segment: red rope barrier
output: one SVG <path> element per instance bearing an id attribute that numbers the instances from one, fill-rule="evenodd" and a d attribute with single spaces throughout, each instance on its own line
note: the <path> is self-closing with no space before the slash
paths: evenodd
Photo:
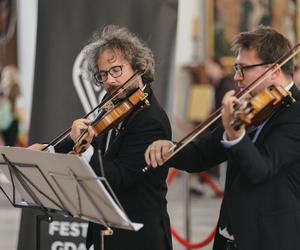
<path id="1" fill-rule="evenodd" d="M 203 179 L 215 193 L 218 197 L 223 197 L 224 193 L 219 187 L 213 180 L 206 172 L 201 172 L 200 175 Z"/>
<path id="2" fill-rule="evenodd" d="M 171 232 L 173 237 L 180 243 L 186 247 L 190 249 L 201 248 L 207 245 L 213 240 L 216 230 L 216 225 L 214 228 L 207 237 L 203 240 L 197 243 L 192 243 L 182 238 L 177 232 L 174 228 L 175 227 L 171 226 Z M 205 172 L 201 172 L 200 175 L 203 179 L 212 189 L 218 197 L 223 197 L 223 191 L 217 186 L 209 175 Z M 178 117 L 174 115 L 171 117 L 175 124 L 175 126 L 186 132 L 190 132 L 193 128 L 194 127 L 193 125 L 186 122 L 185 122 Z M 177 171 L 175 168 L 171 168 L 168 175 L 167 180 L 167 185 L 170 186 L 174 179 L 177 173 Z"/>
<path id="3" fill-rule="evenodd" d="M 190 249 L 202 248 L 203 247 L 207 245 L 213 240 L 216 230 L 216 225 L 207 237 L 203 240 L 199 242 L 195 243 L 190 242 L 186 240 L 178 234 L 178 233 L 172 225 L 171 227 L 171 232 L 173 237 L 180 243 L 186 247 Z M 219 196 L 223 196 L 223 191 L 218 188 L 218 187 L 206 172 L 201 172 L 201 176 L 216 193 Z M 170 186 L 176 176 L 177 172 L 178 171 L 174 168 L 170 168 L 169 173 L 167 178 L 167 182 L 168 186 Z"/>
<path id="4" fill-rule="evenodd" d="M 207 237 L 203 240 L 197 243 L 193 243 L 189 242 L 181 237 L 171 225 L 171 232 L 175 239 L 180 243 L 186 247 L 190 249 L 201 248 L 207 245 L 213 240 L 216 230 L 216 225 L 214 228 Z"/>
<path id="5" fill-rule="evenodd" d="M 189 133 L 195 126 L 192 124 L 185 121 L 179 117 L 175 115 L 172 115 L 172 121 L 174 122 L 175 126 L 186 133 Z M 209 175 L 205 172 L 201 172 L 200 175 L 204 180 L 212 189 L 218 197 L 223 197 L 224 192 L 218 187 Z M 174 176 L 169 180 L 170 183 L 167 183 L 170 185 L 172 181 L 174 177 Z M 176 173 L 172 172 L 170 173 L 173 175 L 174 175 L 174 173 L 176 177 Z"/>
<path id="6" fill-rule="evenodd" d="M 167 179 L 167 181 L 166 181 L 168 186 L 171 185 L 171 184 L 176 176 L 177 172 L 178 171 L 174 168 L 170 168 Z"/>
<path id="7" fill-rule="evenodd" d="M 223 197 L 224 193 L 209 175 L 205 172 L 201 172 L 200 175 L 203 179 L 212 189 L 216 194 L 219 197 Z M 168 186 L 170 186 L 176 176 L 177 172 L 178 171 L 174 168 L 170 168 L 169 173 L 167 178 L 167 182 Z"/>

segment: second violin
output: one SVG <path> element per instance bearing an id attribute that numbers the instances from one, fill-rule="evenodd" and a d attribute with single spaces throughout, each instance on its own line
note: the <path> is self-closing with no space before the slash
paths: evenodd
<path id="1" fill-rule="evenodd" d="M 277 109 L 283 105 L 289 105 L 296 101 L 292 96 L 291 93 L 280 86 L 276 87 L 275 86 L 271 86 L 262 90 L 258 94 L 253 97 L 249 99 L 244 101 L 243 108 L 239 107 L 236 107 L 236 119 L 232 122 L 232 126 L 235 130 L 239 130 L 240 126 L 244 123 L 247 127 L 251 125 L 257 125 L 261 123 L 273 114 Z"/>

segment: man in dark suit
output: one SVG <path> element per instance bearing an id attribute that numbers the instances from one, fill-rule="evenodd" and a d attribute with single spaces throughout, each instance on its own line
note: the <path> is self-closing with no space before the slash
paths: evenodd
<path id="1" fill-rule="evenodd" d="M 87 46 L 83 49 L 86 59 L 86 76 L 90 80 L 101 86 L 106 90 L 107 94 L 111 94 L 137 72 L 140 74 L 135 81 L 136 86 L 148 95 L 149 105 L 137 106 L 132 113 L 105 134 L 99 134 L 92 128 L 90 119 L 79 119 L 74 121 L 70 135 L 71 140 L 62 142 L 55 147 L 56 152 L 69 152 L 80 135 L 83 129 L 88 129 L 89 133 L 85 140 L 88 144 L 83 145 L 87 150 L 82 154 L 90 163 L 97 175 L 105 177 L 108 181 L 125 211 L 132 221 L 144 224 L 143 228 L 136 232 L 113 228 L 113 235 L 104 237 L 105 250 L 115 250 L 119 249 L 134 250 L 172 250 L 169 216 L 168 217 L 166 195 L 167 190 L 166 181 L 168 170 L 162 168 L 145 174 L 142 170 L 146 165 L 144 158 L 144 152 L 149 144 L 158 138 L 171 139 L 171 129 L 168 117 L 157 101 L 151 89 L 151 84 L 154 79 L 154 58 L 151 50 L 143 44 L 139 38 L 132 34 L 125 28 L 110 25 L 95 33 Z M 87 242 L 87 248 L 93 245 L 95 249 L 101 249 L 101 239 L 100 232 L 105 229 L 100 225 L 93 223 L 89 223 Z M 101 150 L 103 161 L 103 167 L 102 172 L 99 162 L 99 149 Z"/>
<path id="2" fill-rule="evenodd" d="M 252 91 L 253 95 L 270 86 L 281 87 L 291 92 L 297 102 L 290 105 L 282 105 L 259 124 L 252 132 L 243 125 L 235 130 L 231 125 L 235 118 L 235 106 L 242 105 L 243 102 L 234 96 L 234 90 L 226 93 L 223 100 L 222 117 L 222 126 L 190 143 L 167 162 L 171 165 L 190 172 L 197 172 L 205 170 L 224 161 L 228 160 L 224 198 L 222 202 L 214 246 L 214 250 L 236 249 L 243 250 L 298 250 L 300 245 L 300 104 L 300 93 L 293 81 L 293 74 L 294 66 L 292 60 L 270 74 Z M 240 33 L 233 41 L 233 50 L 237 53 L 234 80 L 238 82 L 240 88 L 244 88 L 260 75 L 273 65 L 275 61 L 292 48 L 289 41 L 281 34 L 269 27 L 260 26 L 253 31 Z M 158 140 L 150 145 L 145 154 L 146 161 L 154 167 L 164 164 L 170 148 L 170 141 Z"/>

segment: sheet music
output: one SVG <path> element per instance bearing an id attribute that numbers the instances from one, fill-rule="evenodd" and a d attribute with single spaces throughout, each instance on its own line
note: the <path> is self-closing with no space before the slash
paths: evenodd
<path id="1" fill-rule="evenodd" d="M 144 225 L 137 223 L 132 223 L 122 208 L 120 208 L 103 184 L 95 174 L 87 161 L 83 158 L 77 156 L 57 153 L 50 153 L 21 148 L 0 146 L 0 168 L 9 180 L 10 176 L 9 168 L 4 163 L 3 154 L 16 165 L 17 169 L 32 182 L 27 185 L 32 188 L 33 192 L 39 199 L 44 207 L 60 211 L 62 206 L 75 217 L 79 217 L 83 219 L 118 228 L 122 228 L 132 230 L 138 230 Z M 17 189 L 25 202 L 29 204 L 34 204 L 35 202 L 26 192 L 19 181 L 14 177 Z M 30 167 L 23 166 L 24 163 L 32 165 Z M 40 192 L 34 188 L 34 186 L 39 187 Z M 47 194 L 46 198 L 41 192 Z"/>

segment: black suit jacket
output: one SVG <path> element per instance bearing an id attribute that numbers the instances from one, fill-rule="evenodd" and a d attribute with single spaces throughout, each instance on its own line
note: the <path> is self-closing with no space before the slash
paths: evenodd
<path id="1" fill-rule="evenodd" d="M 247 134 L 240 142 L 231 148 L 225 149 L 221 142 L 223 129 L 219 128 L 195 142 L 190 143 L 170 161 L 172 165 L 176 164 L 178 168 L 192 172 L 202 171 L 226 160 L 228 161 L 224 198 L 222 202 L 218 226 L 227 226 L 231 228 L 233 234 L 239 250 L 297 250 L 300 246 L 300 92 L 294 85 L 291 90 L 293 95 L 297 102 L 289 107 L 284 106 L 274 113 L 263 128 L 255 144 Z M 224 250 L 225 239 L 217 233 L 214 244 L 214 250 Z"/>
<path id="2" fill-rule="evenodd" d="M 167 211 L 167 206 L 166 195 L 167 191 L 166 180 L 168 169 L 164 168 L 154 169 L 144 174 L 142 170 L 146 165 L 144 158 L 144 153 L 149 144 L 160 138 L 171 139 L 171 128 L 167 115 L 158 103 L 149 86 L 145 90 L 149 95 L 150 106 L 145 106 L 136 110 L 122 122 L 121 129 L 105 153 L 105 146 L 107 134 L 101 135 L 96 138 L 93 143 L 95 151 L 90 163 L 97 175 L 103 175 L 99 166 L 98 149 L 101 149 L 103 160 L 104 175 L 108 181 L 128 216 L 134 222 L 143 223 L 144 227 L 137 232 L 117 229 L 113 228 L 114 232 L 112 236 L 106 236 L 104 241 L 106 250 L 115 250 L 120 249 L 129 250 L 154 250 L 152 249 L 168 250 L 172 249 L 169 217 Z M 94 243 L 94 249 L 101 249 L 100 233 L 102 226 L 90 222 L 87 239 L 87 247 Z"/>

